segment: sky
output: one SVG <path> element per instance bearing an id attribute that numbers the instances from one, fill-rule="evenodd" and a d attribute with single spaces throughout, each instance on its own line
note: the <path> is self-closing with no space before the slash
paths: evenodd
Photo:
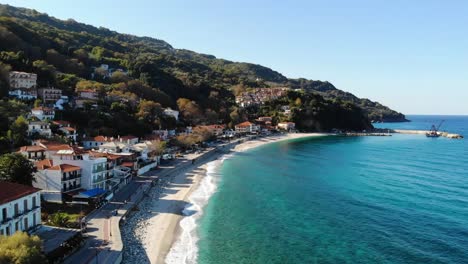
<path id="1" fill-rule="evenodd" d="M 164 40 L 176 48 L 187 49 L 235 61 L 249 62 L 269 67 L 290 78 L 304 78 L 331 82 L 338 88 L 362 97 L 377 101 L 405 114 L 449 114 L 468 115 L 468 1 L 460 0 L 352 0 L 291 0 L 287 1 L 269 0 L 193 0 L 134 0 L 130 1 L 88 0 L 22 0 L 4 1 L 0 3 L 35 9 L 61 19 L 73 18 L 77 21 L 107 28 L 123 33 L 153 37 Z"/>

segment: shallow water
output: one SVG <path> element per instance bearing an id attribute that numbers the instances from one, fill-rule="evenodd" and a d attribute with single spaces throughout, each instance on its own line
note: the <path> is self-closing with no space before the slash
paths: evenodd
<path id="1" fill-rule="evenodd" d="M 196 233 L 198 237 L 198 263 L 381 263 L 462 263 L 468 261 L 468 140 L 454 140 L 443 138 L 432 139 L 419 135 L 395 135 L 391 137 L 331 137 L 304 139 L 269 144 L 234 156 L 223 163 L 215 177 L 219 183 L 216 191 L 204 209 Z M 468 117 L 409 117 L 415 122 L 392 124 L 377 124 L 381 127 L 416 129 L 427 129 L 440 118 L 446 119 L 443 128 L 451 132 L 465 134 L 468 130 Z"/>

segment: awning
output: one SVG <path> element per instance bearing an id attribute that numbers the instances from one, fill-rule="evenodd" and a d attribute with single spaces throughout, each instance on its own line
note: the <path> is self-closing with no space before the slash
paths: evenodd
<path id="1" fill-rule="evenodd" d="M 79 193 L 75 198 L 89 198 L 98 196 L 105 193 L 106 191 L 104 189 L 100 188 L 93 188 L 95 189 L 91 189 L 84 192 Z"/>

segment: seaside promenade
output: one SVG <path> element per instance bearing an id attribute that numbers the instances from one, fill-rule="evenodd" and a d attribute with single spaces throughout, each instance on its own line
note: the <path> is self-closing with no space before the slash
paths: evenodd
<path id="1" fill-rule="evenodd" d="M 154 182 L 156 182 L 160 179 L 176 173 L 180 170 L 189 168 L 194 165 L 190 162 L 194 159 L 198 159 L 206 153 L 212 151 L 212 147 L 198 154 L 191 154 L 182 159 L 177 159 L 167 164 L 158 167 L 157 169 L 136 177 L 128 184 L 115 194 L 113 199 L 107 204 L 86 217 L 87 225 L 86 240 L 84 245 L 77 251 L 65 259 L 64 263 L 68 264 L 79 263 L 120 263 L 122 259 L 123 244 L 120 232 L 120 222 L 143 198 Z M 113 215 L 113 210 L 117 210 L 117 214 Z"/>

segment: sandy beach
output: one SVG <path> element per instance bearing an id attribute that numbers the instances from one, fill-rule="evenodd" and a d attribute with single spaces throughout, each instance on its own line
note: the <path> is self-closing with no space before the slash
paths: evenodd
<path id="1" fill-rule="evenodd" d="M 226 148 L 221 148 L 202 155 L 195 165 L 187 166 L 163 179 L 159 187 L 153 189 L 148 196 L 139 206 L 140 211 L 134 214 L 122 228 L 125 246 L 124 259 L 125 263 L 192 263 L 196 256 L 196 251 L 192 252 L 190 245 L 180 248 L 173 248 L 167 260 L 166 258 L 178 236 L 180 241 L 181 233 L 179 223 L 183 218 L 197 213 L 201 208 L 194 208 L 190 201 L 191 196 L 194 192 L 214 192 L 215 186 L 210 190 L 199 190 L 204 187 L 199 184 L 207 174 L 207 163 L 218 159 L 226 154 L 240 152 L 266 144 L 286 140 L 316 136 L 323 136 L 327 134 L 311 133 L 293 133 L 275 136 L 265 137 L 238 143 L 234 143 Z M 198 156 L 188 156 L 189 160 Z M 177 250 L 183 250 L 182 254 L 178 254 Z M 185 223 L 190 224 L 194 227 L 195 223 Z"/>

